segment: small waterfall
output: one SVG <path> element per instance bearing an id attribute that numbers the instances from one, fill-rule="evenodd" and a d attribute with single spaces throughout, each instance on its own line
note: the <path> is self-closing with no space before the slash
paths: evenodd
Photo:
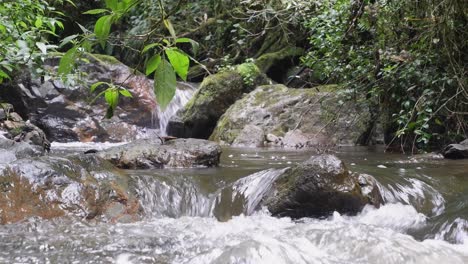
<path id="1" fill-rule="evenodd" d="M 164 218 L 162 217 L 178 218 L 184 216 L 192 216 L 207 217 L 211 216 L 211 201 L 210 197 L 202 192 L 197 184 L 189 177 L 173 177 L 167 178 L 163 177 L 141 176 L 136 179 L 137 191 L 141 204 L 146 215 L 151 218 Z"/>
<path id="2" fill-rule="evenodd" d="M 184 107 L 192 97 L 197 88 L 195 84 L 189 83 L 179 83 L 175 93 L 174 97 L 167 107 L 163 112 L 158 105 L 153 114 L 153 119 L 158 119 L 159 126 L 160 132 L 162 136 L 166 136 L 167 127 L 171 117 L 175 115 L 177 111 Z"/>
<path id="3" fill-rule="evenodd" d="M 135 179 L 137 194 L 146 215 L 151 218 L 161 218 L 165 217 L 176 218 L 186 216 L 209 217 L 215 217 L 221 220 L 227 220 L 240 214 L 251 215 L 259 208 L 260 203 L 270 189 L 274 181 L 283 173 L 285 169 L 270 169 L 255 173 L 249 176 L 240 179 L 233 183 L 220 188 L 216 191 L 209 193 L 203 191 L 199 182 L 191 177 L 173 175 L 169 177 L 159 176 L 138 176 L 133 179 Z"/>

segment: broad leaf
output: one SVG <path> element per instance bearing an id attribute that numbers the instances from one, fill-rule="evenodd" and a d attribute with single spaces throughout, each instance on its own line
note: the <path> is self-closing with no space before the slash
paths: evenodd
<path id="1" fill-rule="evenodd" d="M 171 65 L 167 60 L 163 59 L 160 64 L 155 73 L 154 84 L 154 89 L 157 101 L 161 109 L 164 110 L 168 105 L 174 96 L 175 95 L 177 82 L 176 81 L 176 75 Z"/>
<path id="2" fill-rule="evenodd" d="M 107 84 L 105 85 L 109 86 L 109 84 L 105 82 L 98 82 L 94 83 L 92 86 L 91 84 L 90 91 L 93 92 L 97 89 L 95 88 L 99 87 L 101 85 Z"/>
<path id="3" fill-rule="evenodd" d="M 83 13 L 84 14 L 94 15 L 103 13 L 108 12 L 110 11 L 106 9 L 91 9 L 93 10 L 89 10 Z"/>
<path id="4" fill-rule="evenodd" d="M 187 77 L 189 66 L 190 60 L 189 62 L 189 57 L 176 48 L 169 48 L 171 49 L 166 49 L 166 55 L 167 55 L 170 62 L 179 76 L 180 76 L 185 82 Z"/>
<path id="5" fill-rule="evenodd" d="M 59 75 L 65 75 L 70 73 L 73 68 L 75 64 L 75 60 L 77 51 L 77 47 L 75 46 L 67 51 L 62 57 L 59 63 L 58 72 Z"/>
<path id="6" fill-rule="evenodd" d="M 157 46 L 161 46 L 161 44 L 157 43 L 151 43 L 153 44 L 146 45 L 141 52 L 143 54 L 145 53 L 152 48 Z"/>
<path id="7" fill-rule="evenodd" d="M 125 97 L 133 98 L 131 97 L 133 97 L 131 93 L 127 90 L 126 89 L 122 89 L 118 91 L 121 92 L 119 93 Z"/>
<path id="8" fill-rule="evenodd" d="M 105 41 L 109 35 L 112 22 L 112 15 L 106 15 L 101 17 L 100 17 L 97 21 L 95 25 L 94 32 L 100 43 L 103 49 L 105 46 Z"/>
<path id="9" fill-rule="evenodd" d="M 119 91 L 118 91 L 115 89 L 109 89 L 105 92 L 104 96 L 107 103 L 109 107 L 108 107 L 106 115 L 106 118 L 111 118 L 113 115 L 114 111 L 117 106 L 119 98 Z"/>
<path id="10" fill-rule="evenodd" d="M 146 75 L 148 75 L 154 72 L 158 67 L 161 62 L 161 57 L 158 53 L 157 55 L 152 56 L 148 61 L 146 65 Z"/>

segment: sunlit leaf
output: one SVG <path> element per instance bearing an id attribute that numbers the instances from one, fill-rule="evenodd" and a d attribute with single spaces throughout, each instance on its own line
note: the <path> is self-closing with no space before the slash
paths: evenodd
<path id="1" fill-rule="evenodd" d="M 107 15 L 100 17 L 97 21 L 95 25 L 94 32 L 100 43 L 103 49 L 105 46 L 105 41 L 109 35 L 113 17 L 111 16 L 113 15 Z"/>
<path id="2" fill-rule="evenodd" d="M 165 49 L 167 50 L 165 52 L 169 60 L 177 74 L 185 81 L 187 77 L 190 61 L 189 62 L 189 57 L 176 48 Z"/>
<path id="3" fill-rule="evenodd" d="M 126 89 L 123 89 L 119 90 L 120 94 L 124 96 L 125 97 L 131 98 L 133 97 L 131 93 L 127 90 Z"/>
<path id="4" fill-rule="evenodd" d="M 146 65 L 146 75 L 148 75 L 154 72 L 158 67 L 161 62 L 161 57 L 158 53 L 157 55 L 152 56 L 148 61 Z"/>

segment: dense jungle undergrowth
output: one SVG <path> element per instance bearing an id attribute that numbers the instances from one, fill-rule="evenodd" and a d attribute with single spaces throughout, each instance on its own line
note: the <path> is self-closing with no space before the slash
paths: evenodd
<path id="1" fill-rule="evenodd" d="M 387 145 L 393 149 L 415 152 L 422 149 L 436 149 L 446 144 L 460 141 L 468 136 L 468 94 L 467 81 L 468 41 L 467 26 L 468 1 L 459 0 L 430 1 L 346 0 L 203 0 L 197 1 L 177 0 L 120 0 L 88 1 L 0 0 L 0 82 L 12 82 L 19 71 L 27 67 L 35 74 L 45 79 L 70 77 L 74 70 L 73 65 L 86 52 L 112 55 L 128 65 L 155 78 L 155 89 L 160 105 L 166 105 L 174 95 L 176 76 L 188 81 L 200 81 L 207 75 L 233 67 L 244 62 L 252 61 L 273 80 L 295 87 L 313 88 L 322 84 L 338 84 L 344 101 L 351 100 L 369 107 L 376 127 L 382 127 Z M 128 92 L 116 83 L 97 83 L 92 89 L 103 86 L 101 94 L 109 104 L 108 116 L 112 115 L 119 96 L 129 96 Z M 58 72 L 54 73 L 47 70 L 47 57 L 61 55 L 61 60 Z"/>

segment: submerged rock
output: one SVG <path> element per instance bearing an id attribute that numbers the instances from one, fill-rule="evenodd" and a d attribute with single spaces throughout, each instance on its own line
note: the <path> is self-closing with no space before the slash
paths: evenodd
<path id="1" fill-rule="evenodd" d="M 457 144 L 451 144 L 446 147 L 442 152 L 443 156 L 447 159 L 468 159 L 468 139 L 467 139 Z"/>
<path id="2" fill-rule="evenodd" d="M 169 123 L 168 134 L 178 137 L 189 138 L 200 138 L 207 139 L 211 134 L 218 120 L 225 111 L 237 100 L 241 98 L 243 94 L 249 92 L 258 85 L 269 83 L 269 80 L 259 70 L 254 64 L 250 63 L 238 65 L 234 70 L 224 71 L 210 76 L 204 79 L 199 89 L 186 106 L 173 117 Z"/>
<path id="3" fill-rule="evenodd" d="M 158 140 L 143 139 L 145 140 L 137 140 L 131 143 L 106 150 L 98 153 L 99 156 L 109 161 L 120 168 L 127 169 L 171 168 L 207 167 L 218 166 L 221 153 L 221 149 L 218 144 L 204 140 L 196 139 L 176 139 L 168 141 L 163 144 Z"/>
<path id="4" fill-rule="evenodd" d="M 305 162 L 285 170 L 282 174 L 275 179 L 269 192 L 270 194 L 265 197 L 263 203 L 273 215 L 280 216 L 286 216 L 294 218 L 307 217 L 317 217 L 330 216 L 335 210 L 341 214 L 355 215 L 360 212 L 366 204 L 371 204 L 378 207 L 382 202 L 382 198 L 376 185 L 376 181 L 369 175 L 361 175 L 359 178 L 350 174 L 343 162 L 333 155 L 322 155 L 311 158 Z"/>
<path id="5" fill-rule="evenodd" d="M 244 129 L 248 126 L 254 126 L 258 128 L 249 135 L 254 138 L 258 133 L 267 135 L 268 146 L 272 146 L 292 148 L 317 147 L 325 148 L 336 145 L 347 145 L 364 144 L 369 136 L 372 126 L 369 110 L 351 102 L 346 103 L 342 102 L 334 90 L 339 89 L 335 86 L 323 86 L 316 89 L 292 89 L 282 85 L 265 85 L 257 88 L 246 96 L 232 105 L 220 119 L 210 139 L 219 142 L 230 144 L 249 136 Z"/>
<path id="6" fill-rule="evenodd" d="M 38 216 L 47 219 L 67 215 L 75 216 L 85 219 L 94 219 L 108 221 L 122 221 L 137 220 L 141 209 L 139 203 L 127 189 L 128 177 L 109 163 L 94 155 L 77 155 L 65 158 L 59 157 L 42 157 L 18 159 L 12 162 L 0 172 L 0 224 L 16 222 L 29 217 Z"/>

